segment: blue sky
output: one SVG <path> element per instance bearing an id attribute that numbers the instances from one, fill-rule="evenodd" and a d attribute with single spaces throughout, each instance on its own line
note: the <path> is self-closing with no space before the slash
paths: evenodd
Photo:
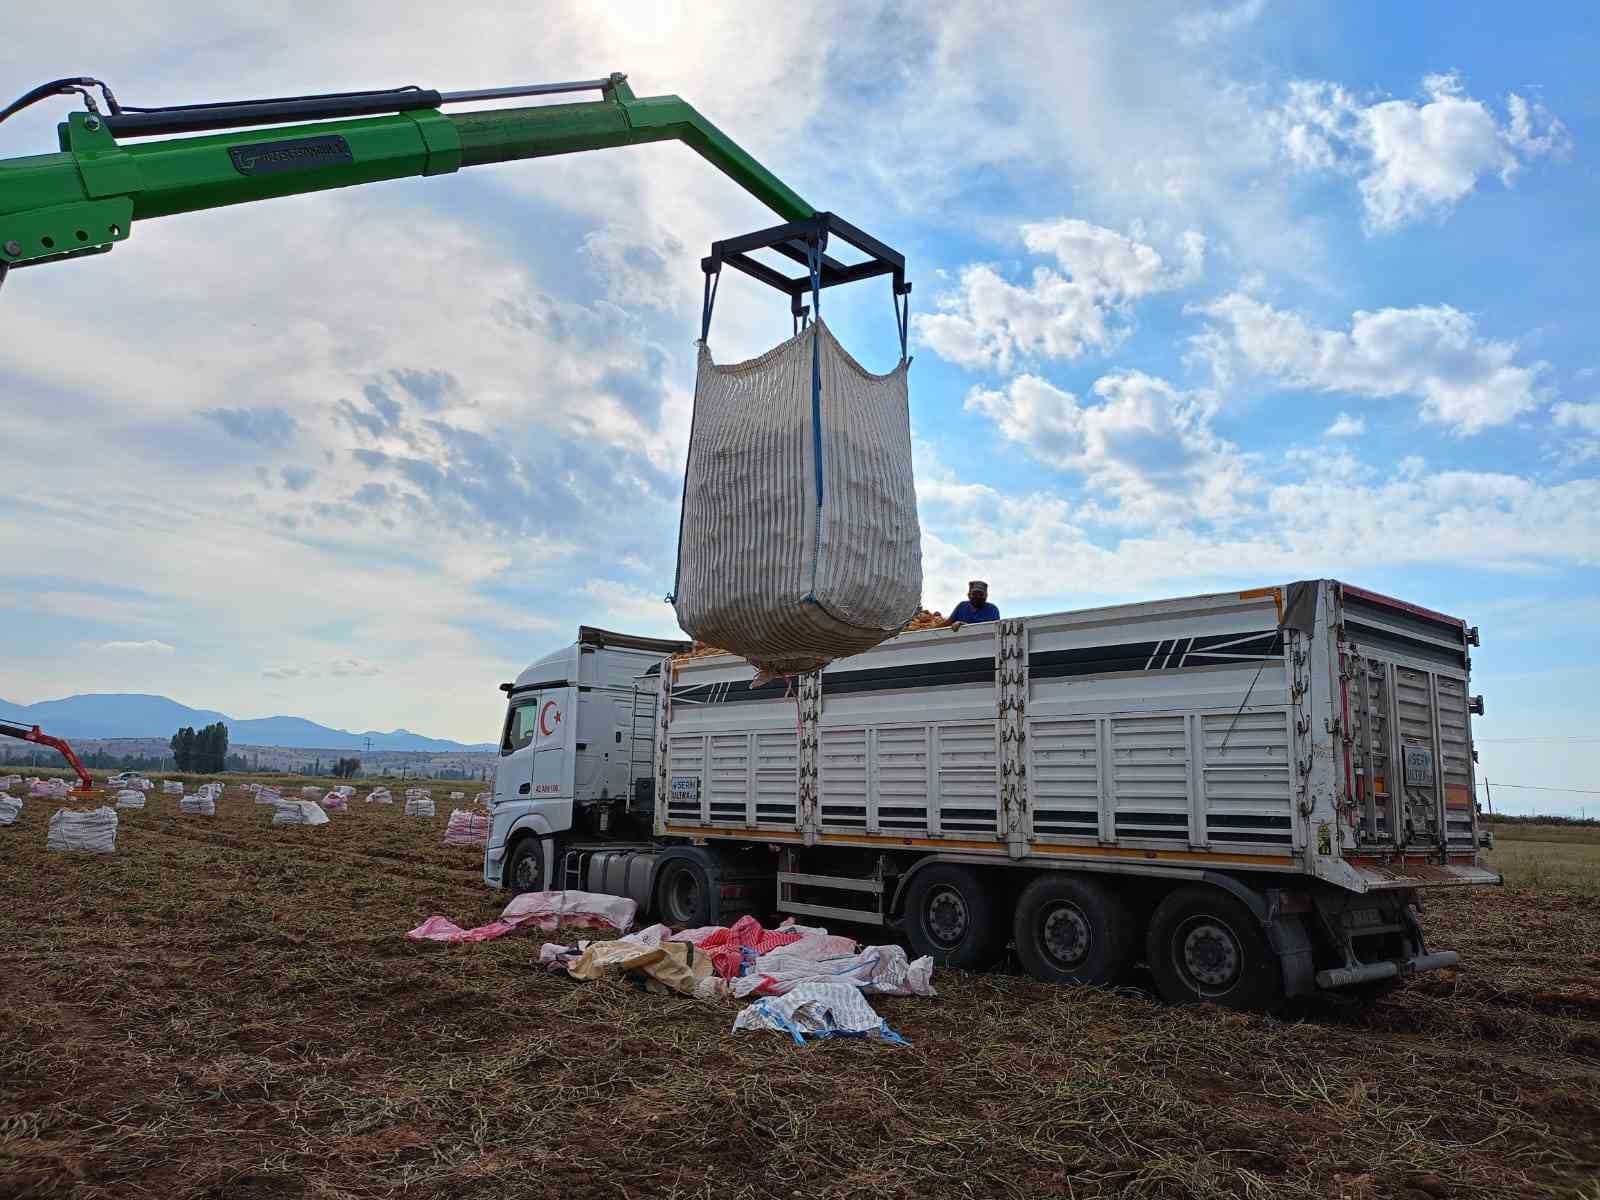
<path id="1" fill-rule="evenodd" d="M 1510 789 L 1599 787 L 1600 351 L 1595 350 L 1600 38 L 1588 6 L 1330 5 L 1218 4 L 856 6 L 703 5 L 565 6 L 471 5 L 471 16 L 402 1 L 372 30 L 364 4 L 327 0 L 309 22 L 246 4 L 148 0 L 111 32 L 21 14 L 8 30 L 15 93 L 50 75 L 98 73 L 136 104 L 419 83 L 444 89 L 628 72 L 638 94 L 682 94 L 817 206 L 836 210 L 906 252 L 915 284 L 912 388 L 928 605 L 948 611 L 971 575 L 988 577 L 1003 610 L 1024 613 L 1332 575 L 1466 617 L 1484 631 L 1475 666 L 1482 768 L 1506 807 L 1600 810 L 1600 796 Z M 0 696 L 23 703 L 78 691 L 145 690 L 245 717 L 287 712 L 350 728 L 404 726 L 476 742 L 497 725 L 498 684 L 585 622 L 665 634 L 703 252 L 711 239 L 768 224 L 768 214 L 682 147 L 664 145 L 508 165 L 143 223 L 109 257 L 15 274 L 0 297 L 0 403 L 7 453 L 0 493 Z M 787 334 L 786 308 L 761 288 L 726 282 L 711 343 L 725 361 L 762 350 Z M 888 297 L 865 285 L 826 308 L 851 350 L 882 369 L 895 355 Z M 0 156 L 50 151 L 60 106 L 0 126 Z"/>

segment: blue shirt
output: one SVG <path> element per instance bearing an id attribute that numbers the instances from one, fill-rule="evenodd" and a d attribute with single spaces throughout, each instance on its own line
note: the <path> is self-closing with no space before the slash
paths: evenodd
<path id="1" fill-rule="evenodd" d="M 993 604 L 986 602 L 980 606 L 975 606 L 968 600 L 963 599 L 956 607 L 951 615 L 950 620 L 965 623 L 976 623 L 998 621 L 1000 617 L 999 609 Z"/>

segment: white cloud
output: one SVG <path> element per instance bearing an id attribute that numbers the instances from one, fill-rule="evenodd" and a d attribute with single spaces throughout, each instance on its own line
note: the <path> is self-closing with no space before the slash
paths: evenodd
<path id="1" fill-rule="evenodd" d="M 175 651 L 175 647 L 165 642 L 153 639 L 129 641 L 111 641 L 98 645 L 97 650 L 110 653 L 155 654 L 170 654 Z"/>
<path id="2" fill-rule="evenodd" d="M 1273 117 L 1285 153 L 1294 165 L 1308 171 L 1332 171 L 1356 176 L 1369 232 L 1386 232 L 1428 215 L 1443 215 L 1475 189 L 1480 179 L 1493 174 L 1508 186 L 1524 164 L 1538 158 L 1564 155 L 1572 144 L 1564 125 L 1540 105 L 1514 93 L 1507 96 L 1508 122 L 1500 122 L 1484 102 L 1466 95 L 1460 78 L 1453 74 L 1435 74 L 1423 79 L 1421 101 L 1391 99 L 1364 104 L 1336 83 L 1297 80 L 1289 85 L 1289 99 Z"/>
<path id="3" fill-rule="evenodd" d="M 1600 480 L 1586 479 L 1551 486 L 1509 473 L 1444 471 L 1427 473 L 1419 461 L 1399 479 L 1390 471 L 1308 450 L 1284 464 L 1291 477 L 1254 492 L 1248 510 L 1227 527 L 1208 531 L 1178 521 L 1104 541 L 1090 536 L 1093 509 L 1046 490 L 1019 495 L 959 479 L 927 445 L 918 445 L 918 498 L 924 527 L 925 604 L 947 609 L 971 578 L 986 578 L 1002 611 L 1049 611 L 1208 589 L 1258 585 L 1321 575 L 1350 578 L 1422 565 L 1507 573 L 1600 565 Z"/>
<path id="4" fill-rule="evenodd" d="M 1568 427 L 1582 430 L 1600 435 L 1600 402 L 1582 403 L 1563 402 L 1555 405 L 1551 410 L 1554 424 L 1560 427 Z"/>
<path id="5" fill-rule="evenodd" d="M 1564 435 L 1559 458 L 1568 465 L 1577 465 L 1600 460 L 1600 402 L 1580 403 L 1562 402 L 1552 408 L 1553 424 L 1558 428 L 1574 430 L 1573 434 Z"/>
<path id="6" fill-rule="evenodd" d="M 1414 396 L 1421 401 L 1421 417 L 1460 434 L 1472 434 L 1510 421 L 1535 407 L 1542 364 L 1516 365 L 1516 343 L 1480 337 L 1472 317 L 1448 306 L 1354 312 L 1349 331 L 1318 328 L 1301 316 L 1236 292 L 1213 302 L 1193 308 L 1218 323 L 1209 336 L 1203 335 L 1195 344 L 1206 355 L 1226 354 L 1222 376 L 1236 360 L 1283 386 L 1378 397 Z"/>
<path id="7" fill-rule="evenodd" d="M 992 265 L 971 265 L 961 270 L 958 291 L 938 298 L 936 313 L 915 315 L 914 323 L 921 341 L 945 359 L 971 368 L 992 367 L 1008 372 L 1018 359 L 1037 358 L 1076 361 L 1088 353 L 1113 351 L 1129 334 L 1132 303 L 1151 294 L 1179 289 L 1199 277 L 1205 253 L 1205 237 L 1188 230 L 1179 239 L 1178 264 L 1170 265 L 1152 245 L 1078 219 L 1066 219 L 1022 227 L 1023 244 L 1033 253 L 1053 255 L 1060 267 L 1034 267 L 1030 286 L 1009 282 Z"/>
<path id="8" fill-rule="evenodd" d="M 664 599 L 662 594 L 649 592 L 637 586 L 610 579 L 591 579 L 583 585 L 582 591 L 590 600 L 588 623 L 604 627 L 624 629 L 636 634 L 669 638 L 684 638 L 684 633 L 678 626 L 674 610 Z"/>
<path id="9" fill-rule="evenodd" d="M 1353 416 L 1348 413 L 1340 412 L 1335 419 L 1324 431 L 1324 436 L 1339 438 L 1358 437 L 1364 433 L 1366 427 L 1365 418 L 1361 416 Z"/>
<path id="10" fill-rule="evenodd" d="M 1224 521 L 1236 516 L 1255 487 L 1240 449 L 1216 435 L 1209 424 L 1217 406 L 1214 394 L 1180 391 L 1162 379 L 1131 370 L 1105 375 L 1092 386 L 1095 402 L 1086 404 L 1035 375 L 1020 375 L 1001 390 L 974 389 L 966 399 L 966 409 L 990 416 L 1003 436 L 1023 446 L 1030 455 L 1053 466 L 1081 473 L 1090 492 L 1110 499 L 1109 507 L 1093 499 L 1081 512 L 1087 518 L 1115 523 L 1145 525 L 1174 520 Z"/>
<path id="11" fill-rule="evenodd" d="M 1235 35 L 1250 26 L 1259 18 L 1265 7 L 1265 0 L 1238 0 L 1220 7 L 1184 13 L 1178 20 L 1177 29 L 1179 38 L 1184 44 L 1203 45 Z"/>

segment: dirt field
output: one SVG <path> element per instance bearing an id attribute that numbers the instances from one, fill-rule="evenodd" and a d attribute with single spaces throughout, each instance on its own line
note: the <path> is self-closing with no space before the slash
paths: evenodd
<path id="1" fill-rule="evenodd" d="M 799 1049 L 777 1035 L 729 1032 L 736 1006 L 648 995 L 622 983 L 581 985 L 536 969 L 537 935 L 465 948 L 411 944 L 401 933 L 436 911 L 468 924 L 494 916 L 501 903 L 480 885 L 476 853 L 439 845 L 453 785 L 435 785 L 435 820 L 359 803 L 323 828 L 271 828 L 269 812 L 230 788 L 214 819 L 179 817 L 175 798 L 152 794 L 144 811 L 124 812 L 114 857 L 45 854 L 49 801 L 31 801 L 0 839 L 0 1197 L 217 1197 L 882 1197 L 1600 1197 L 1600 899 L 1561 889 L 1492 889 L 1432 898 L 1424 922 L 1435 945 L 1460 950 L 1464 968 L 1420 978 L 1358 1017 L 1327 1010 L 1294 1022 L 1160 1005 L 1143 994 L 1073 992 L 1006 975 L 936 974 L 939 999 L 877 1002 L 911 1048 L 836 1041 Z"/>

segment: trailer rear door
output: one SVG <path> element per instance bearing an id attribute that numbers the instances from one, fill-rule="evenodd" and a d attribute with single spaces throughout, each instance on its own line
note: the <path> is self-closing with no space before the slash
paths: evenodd
<path id="1" fill-rule="evenodd" d="M 1437 845 L 1456 853 L 1474 853 L 1477 838 L 1470 719 L 1477 702 L 1468 696 L 1467 629 L 1461 621 L 1341 584 L 1342 640 L 1340 647 L 1351 733 L 1347 748 L 1359 845 Z"/>

